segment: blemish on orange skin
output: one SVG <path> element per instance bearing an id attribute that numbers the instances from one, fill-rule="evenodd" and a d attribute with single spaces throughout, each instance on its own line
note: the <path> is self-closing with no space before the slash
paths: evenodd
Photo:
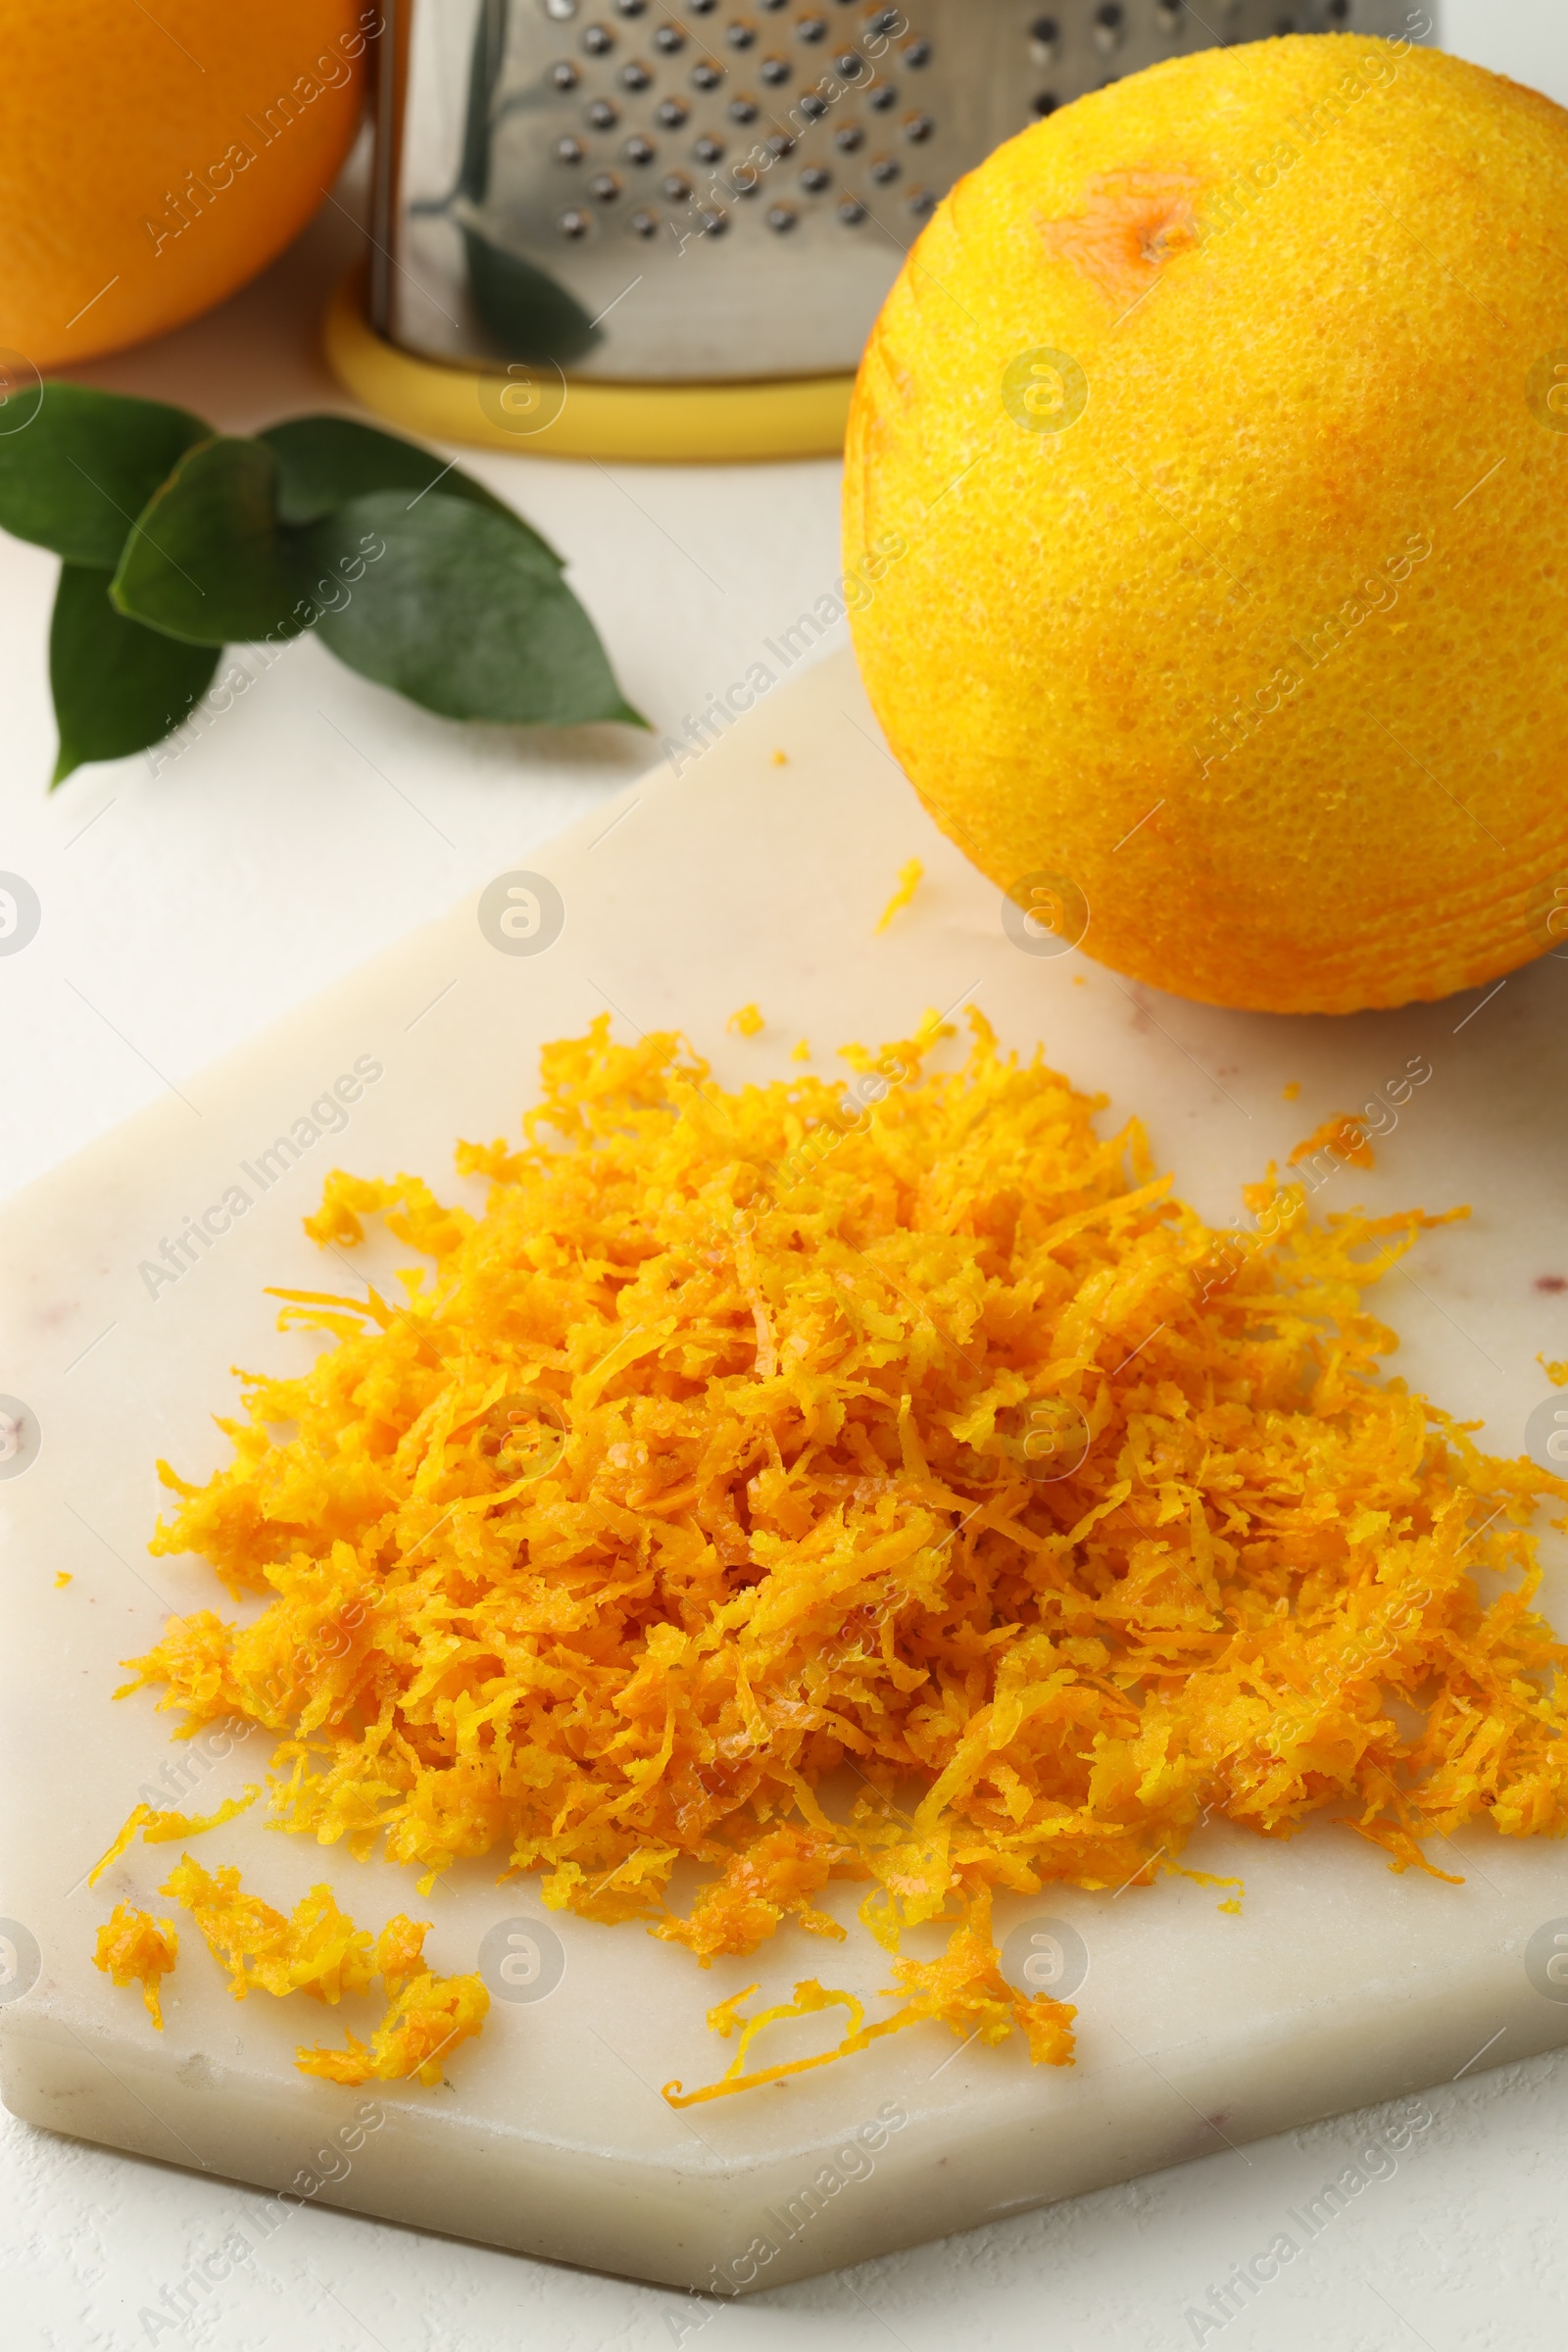
<path id="1" fill-rule="evenodd" d="M 1187 174 L 1143 171 L 1129 171 L 1094 175 L 1088 183 L 1085 212 L 1071 219 L 1040 222 L 1040 233 L 1048 251 L 1093 281 L 1113 305 L 1120 307 L 1148 292 L 1168 260 L 1196 248 L 1200 238 L 1193 205 L 1200 182 Z"/>

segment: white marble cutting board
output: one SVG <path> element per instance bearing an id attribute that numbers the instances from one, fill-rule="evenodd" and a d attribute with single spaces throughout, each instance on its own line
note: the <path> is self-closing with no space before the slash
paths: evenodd
<path id="1" fill-rule="evenodd" d="M 162 2034 L 89 1963 L 95 1929 L 121 1894 L 148 1905 L 179 1847 L 134 1848 L 90 1891 L 83 1876 L 135 1800 L 179 1756 L 150 1694 L 111 1704 L 121 1659 L 151 1644 L 168 1611 L 228 1604 L 201 1561 L 147 1559 L 159 1453 L 197 1477 L 225 1457 L 210 1416 L 232 1406 L 230 1368 L 301 1366 L 317 1342 L 276 1332 L 264 1286 L 333 1287 L 344 1277 L 300 1233 L 327 1167 L 416 1170 L 453 1194 L 452 1141 L 511 1132 L 534 1093 L 538 1046 L 610 1008 L 620 1031 L 680 1026 L 728 1082 L 782 1072 L 803 1034 L 825 1068 L 837 1044 L 907 1035 L 925 1009 L 978 1001 L 1004 1036 L 1147 1119 L 1158 1158 L 1210 1218 L 1239 1213 L 1239 1188 L 1333 1111 L 1356 1108 L 1416 1057 L 1432 1065 L 1369 1173 L 1343 1170 L 1318 1195 L 1321 1206 L 1474 1203 L 1472 1221 L 1428 1237 L 1382 1299 L 1403 1342 L 1396 1367 L 1514 1453 L 1548 1389 L 1537 1355 L 1568 1356 L 1567 1235 L 1561 1213 L 1568 961 L 1545 960 L 1491 996 L 1341 1022 L 1225 1014 L 1131 987 L 1078 954 L 1025 956 L 1003 933 L 999 896 L 933 830 L 883 747 L 847 655 L 784 689 L 680 777 L 661 772 L 527 863 L 561 894 L 564 928 L 544 954 L 498 953 L 468 902 L 46 1179 L 0 1219 L 0 1399 L 24 1406 L 22 1469 L 1 1479 L 5 1777 L 12 1801 L 0 1850 L 0 2056 L 6 2104 L 32 2123 L 295 2194 L 626 2275 L 726 2292 L 778 2283 L 1567 2041 L 1568 2007 L 1543 1967 L 1555 1922 L 1568 1937 L 1568 1848 L 1478 1836 L 1438 1855 L 1465 1885 L 1392 1875 L 1378 1852 L 1326 1824 L 1284 1846 L 1210 1827 L 1185 1858 L 1247 1881 L 1242 1917 L 1187 1882 L 1096 1896 L 1068 1890 L 999 1906 L 999 1931 L 1066 1922 L 1087 1952 L 1076 2067 L 1054 2071 L 922 2028 L 794 2082 L 678 2115 L 658 2086 L 712 2080 L 730 2053 L 704 2029 L 705 2007 L 759 1977 L 771 1996 L 805 1974 L 870 1995 L 887 1981 L 885 1958 L 858 1927 L 842 1947 L 787 1930 L 761 1954 L 707 1971 L 640 1932 L 545 1914 L 530 1884 L 498 1887 L 486 1865 L 453 1871 L 423 1902 L 407 1876 L 266 1830 L 258 1808 L 195 1847 L 284 1909 L 323 1875 L 361 1923 L 433 1915 L 432 1965 L 466 1971 L 493 1931 L 559 1938 L 561 1978 L 543 1997 L 502 1998 L 439 2085 L 377 2089 L 368 2131 L 351 2120 L 367 2098 L 299 2077 L 293 2045 L 373 2023 L 377 2004 L 235 2003 L 187 1920 Z M 241 1171 L 359 1064 L 379 1068 L 327 1136 L 264 1192 Z M 174 1282 L 151 1285 L 140 1269 L 238 1183 L 255 1198 Z M 202 1812 L 263 1772 L 259 1732 L 167 1799 Z M 879 938 L 875 921 L 908 857 L 927 865 L 916 899 Z M 768 1026 L 753 1041 L 726 1034 L 726 1016 L 755 998 Z M 820 2025 L 790 2028 L 799 2054 L 825 2041 Z"/>

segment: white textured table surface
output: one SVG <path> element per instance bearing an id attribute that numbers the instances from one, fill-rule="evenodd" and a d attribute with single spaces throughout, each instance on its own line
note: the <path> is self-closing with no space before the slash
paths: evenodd
<path id="1" fill-rule="evenodd" d="M 0 697 L 5 710 L 0 864 L 28 876 L 44 905 L 38 939 L 0 972 L 7 1084 L 0 1104 L 0 1189 L 23 1184 L 609 795 L 642 764 L 631 737 L 563 737 L 528 751 L 421 718 L 303 643 L 162 778 L 135 761 L 82 771 L 47 802 L 41 788 L 53 754 L 43 657 L 52 559 L 0 540 Z M 1286 2227 L 1285 2217 L 1362 2147 L 1377 2119 L 1350 2117 L 733 2307 L 710 2305 L 305 2206 L 226 2278 L 190 2284 L 257 2199 L 242 2189 L 38 2133 L 0 2116 L 1 2242 L 9 2339 L 26 2350 L 190 2342 L 232 2352 L 406 2352 L 702 2344 L 704 2352 L 744 2352 L 812 2334 L 833 2352 L 889 2343 L 1137 2352 L 1195 2340 L 1184 2314 Z M 1432 2125 L 1223 2332 L 1238 2348 L 1497 2352 L 1561 2341 L 1568 2285 L 1559 2198 L 1568 2142 L 1568 2057 L 1466 2077 L 1428 2098 Z M 761 645 L 836 575 L 836 469 L 828 466 L 661 473 L 478 458 L 468 462 L 563 546 L 630 695 L 664 728 L 746 671 Z M 235 430 L 333 399 L 314 358 L 315 315 L 348 233 L 330 212 L 289 258 L 222 312 L 154 348 L 100 366 L 94 379 L 183 401 Z M 1568 17 L 1559 0 L 1446 0 L 1448 45 L 1568 99 Z"/>

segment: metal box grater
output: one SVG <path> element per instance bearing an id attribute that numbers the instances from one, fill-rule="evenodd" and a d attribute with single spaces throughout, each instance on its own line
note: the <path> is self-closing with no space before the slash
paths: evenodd
<path id="1" fill-rule="evenodd" d="M 908 247 L 948 187 L 1003 140 L 1071 99 L 1174 54 L 1297 30 L 1421 35 L 1431 19 L 1400 0 L 1205 0 L 1201 15 L 1174 0 L 908 0 L 899 9 L 861 0 L 397 0 L 382 40 L 369 323 L 403 353 L 480 370 L 551 364 L 582 382 L 692 385 L 813 377 L 852 369 Z"/>

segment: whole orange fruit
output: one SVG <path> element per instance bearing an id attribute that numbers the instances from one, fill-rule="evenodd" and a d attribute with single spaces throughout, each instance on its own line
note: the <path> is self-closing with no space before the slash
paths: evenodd
<path id="1" fill-rule="evenodd" d="M 270 0 L 240 8 L 225 0 L 0 0 L 0 345 L 42 371 L 160 333 L 210 307 L 254 274 L 292 237 L 319 203 L 354 137 L 379 10 L 357 0 Z"/>
<path id="2" fill-rule="evenodd" d="M 1339 1011 L 1435 997 L 1507 973 L 1568 933 L 1568 115 L 1544 98 L 1446 55 L 1364 36 L 1298 36 L 1179 59 L 1086 97 L 1005 145 L 954 190 L 918 242 L 878 322 L 859 374 L 849 437 L 845 545 L 850 559 L 902 540 L 854 622 L 862 674 L 895 751 L 936 818 L 1013 901 L 1013 935 L 1037 948 L 1056 929 L 1119 971 L 1198 999 L 1259 1009 Z"/>

